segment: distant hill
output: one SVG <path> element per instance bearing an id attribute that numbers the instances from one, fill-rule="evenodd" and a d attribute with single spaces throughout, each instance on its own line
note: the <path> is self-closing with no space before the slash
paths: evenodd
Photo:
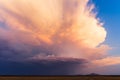
<path id="1" fill-rule="evenodd" d="M 96 73 L 95 73 L 91 73 L 86 75 L 94 76 L 101 75 Z"/>

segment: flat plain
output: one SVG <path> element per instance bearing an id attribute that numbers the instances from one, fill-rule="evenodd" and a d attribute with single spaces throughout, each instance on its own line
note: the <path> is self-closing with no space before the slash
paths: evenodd
<path id="1" fill-rule="evenodd" d="M 120 76 L 0 76 L 0 80 L 120 80 Z"/>

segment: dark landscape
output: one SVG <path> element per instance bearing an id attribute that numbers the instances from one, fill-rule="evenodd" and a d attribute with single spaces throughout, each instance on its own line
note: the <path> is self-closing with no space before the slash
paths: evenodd
<path id="1" fill-rule="evenodd" d="M 2 76 L 1 75 L 0 80 L 120 80 L 120 76 Z"/>

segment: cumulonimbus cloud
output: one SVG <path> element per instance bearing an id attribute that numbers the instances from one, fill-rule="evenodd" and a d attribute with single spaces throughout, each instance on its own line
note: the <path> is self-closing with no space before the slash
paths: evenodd
<path id="1" fill-rule="evenodd" d="M 1 50 L 1 52 L 2 58 L 6 57 L 10 59 L 16 59 L 20 60 L 27 59 L 38 59 L 38 60 L 44 57 L 45 58 L 59 58 L 57 57 L 72 58 L 85 59 L 91 61 L 96 60 L 102 58 L 104 58 L 109 47 L 108 45 L 102 44 L 105 40 L 107 32 L 106 31 L 103 26 L 103 25 L 102 21 L 101 23 L 97 17 L 96 19 L 96 14 L 93 12 L 94 6 L 93 4 L 88 4 L 89 0 L 19 0 L 21 1 L 15 0 L 0 0 L 0 41 L 6 41 L 7 43 L 5 48 Z M 0 44 L 4 44 L 5 43 L 0 43 Z M 1 48 L 3 48 L 2 45 Z M 13 57 L 10 56 L 12 55 Z"/>

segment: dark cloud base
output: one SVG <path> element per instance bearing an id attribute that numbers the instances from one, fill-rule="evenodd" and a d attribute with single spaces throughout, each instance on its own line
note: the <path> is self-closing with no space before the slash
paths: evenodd
<path id="1" fill-rule="evenodd" d="M 37 60 L 17 62 L 1 60 L 0 63 L 0 75 L 67 75 L 74 74 L 74 70 L 79 66 L 79 71 L 83 66 L 83 64 L 85 61 L 81 59 L 79 60 L 71 60 L 65 59 L 67 60 L 63 59 L 65 60 L 54 60 L 50 59 L 52 60 Z"/>
<path id="2" fill-rule="evenodd" d="M 65 58 L 55 57 L 56 56 L 52 57 L 48 57 L 47 55 L 42 57 L 42 59 L 40 58 L 35 58 L 35 59 L 32 57 L 37 56 L 37 54 L 33 54 L 34 50 L 29 53 L 25 50 L 24 49 L 23 47 L 22 50 L 17 49 L 13 47 L 12 46 L 9 41 L 2 39 L 0 39 L 0 46 L 1 44 L 0 49 L 0 75 L 72 75 L 76 73 L 75 71 L 78 69 L 78 70 L 82 71 L 82 69 L 84 66 L 84 65 L 87 61 L 83 59 L 70 58 L 66 58 L 65 56 Z M 46 49 L 46 53 L 48 53 L 47 51 Z M 43 50 L 38 49 L 41 51 Z M 80 73 L 82 73 L 81 71 Z"/>

